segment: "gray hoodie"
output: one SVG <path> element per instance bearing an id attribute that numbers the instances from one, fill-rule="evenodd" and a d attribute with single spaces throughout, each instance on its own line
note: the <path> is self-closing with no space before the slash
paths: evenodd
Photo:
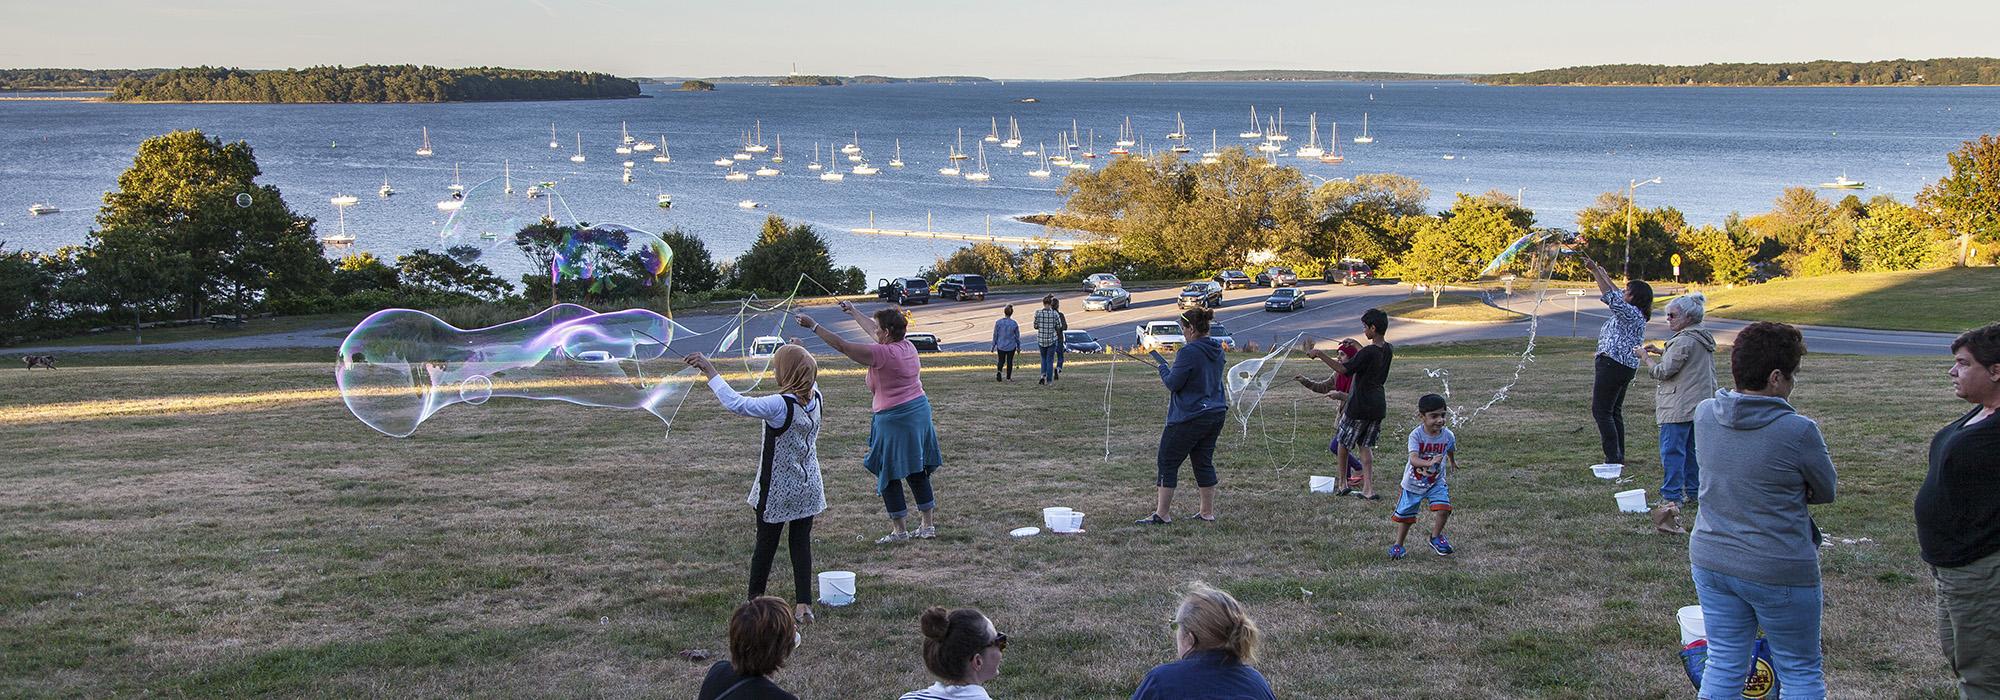
<path id="1" fill-rule="evenodd" d="M 1817 423 L 1797 413 L 1784 399 L 1739 393 L 1725 388 L 1697 406 L 1694 421 L 1697 456 L 1702 472 L 1698 513 L 1688 549 L 1691 563 L 1709 571 L 1772 585 L 1811 586 L 1820 583 L 1816 531 L 1806 505 L 1830 503 L 1835 499 L 1836 471 Z"/>

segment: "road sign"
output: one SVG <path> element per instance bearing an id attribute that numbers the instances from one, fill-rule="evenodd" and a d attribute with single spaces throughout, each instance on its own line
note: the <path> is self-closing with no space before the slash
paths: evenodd
<path id="1" fill-rule="evenodd" d="M 1682 259 L 1680 255 L 1676 253 L 1671 256 L 1670 260 L 1672 265 L 1677 268 L 1681 265 Z"/>
<path id="2" fill-rule="evenodd" d="M 1578 289 L 1571 289 L 1567 291 L 1567 295 L 1578 297 L 1590 296 L 1589 291 Z"/>

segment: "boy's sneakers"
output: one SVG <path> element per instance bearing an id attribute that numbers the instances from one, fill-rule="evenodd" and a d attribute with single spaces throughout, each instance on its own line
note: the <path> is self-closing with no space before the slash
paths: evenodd
<path id="1" fill-rule="evenodd" d="M 1443 556 L 1449 555 L 1454 551 L 1445 535 L 1440 534 L 1439 536 L 1433 537 L 1428 540 L 1431 546 L 1438 555 Z"/>
<path id="2" fill-rule="evenodd" d="M 1407 552 L 1404 546 L 1400 544 L 1390 546 L 1388 553 L 1391 559 L 1401 559 L 1405 557 Z"/>

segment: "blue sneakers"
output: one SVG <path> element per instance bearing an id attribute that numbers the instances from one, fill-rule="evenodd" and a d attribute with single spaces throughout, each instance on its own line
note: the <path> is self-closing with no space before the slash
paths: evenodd
<path id="1" fill-rule="evenodd" d="M 1454 551 L 1445 535 L 1441 535 L 1428 539 L 1431 546 L 1438 555 L 1443 556 L 1449 555 Z"/>
<path id="2" fill-rule="evenodd" d="M 1405 557 L 1407 553 L 1405 547 L 1402 545 L 1399 544 L 1393 545 L 1389 548 L 1389 555 L 1391 559 L 1401 559 Z"/>

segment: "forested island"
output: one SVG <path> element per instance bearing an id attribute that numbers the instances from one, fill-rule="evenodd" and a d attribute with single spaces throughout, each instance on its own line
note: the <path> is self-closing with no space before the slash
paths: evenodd
<path id="1" fill-rule="evenodd" d="M 936 76 L 900 77 L 873 75 L 839 76 L 807 75 L 787 75 L 783 76 L 724 76 L 701 78 L 705 82 L 721 84 L 746 84 L 792 86 L 832 86 L 854 84 L 954 83 L 976 83 L 993 82 L 990 78 L 974 76 Z"/>
<path id="2" fill-rule="evenodd" d="M 134 77 L 151 77 L 168 69 L 78 69 L 30 68 L 26 69 L 0 69 L 0 91 L 105 91 L 114 88 L 120 81 Z"/>
<path id="3" fill-rule="evenodd" d="M 637 82 L 601 73 L 574 71 L 546 71 L 491 67 L 455 68 L 403 65 L 389 65 L 271 70 L 250 70 L 210 67 L 181 68 L 128 76 L 114 85 L 109 101 L 145 102 L 371 103 L 600 99 L 640 96 Z"/>
<path id="4" fill-rule="evenodd" d="M 681 91 L 712 91 L 716 89 L 715 83 L 699 80 L 686 80 L 681 83 L 677 89 Z"/>
<path id="5" fill-rule="evenodd" d="M 1587 66 L 1479 76 L 1477 82 L 1498 85 L 1791 86 L 1887 86 L 2000 85 L 2000 58 L 1942 58 L 1938 59 L 1858 62 L 1824 60 L 1794 63 L 1713 63 L 1696 66 L 1629 64 Z"/>
<path id="6" fill-rule="evenodd" d="M 1363 81 L 1414 80 L 1458 80 L 1477 77 L 1471 74 L 1436 74 L 1380 71 L 1272 70 L 1225 70 L 1221 71 L 1198 71 L 1166 73 L 1142 73 L 1110 77 L 1086 78 L 1085 81 L 1106 82 L 1234 82 L 1257 81 Z"/>

